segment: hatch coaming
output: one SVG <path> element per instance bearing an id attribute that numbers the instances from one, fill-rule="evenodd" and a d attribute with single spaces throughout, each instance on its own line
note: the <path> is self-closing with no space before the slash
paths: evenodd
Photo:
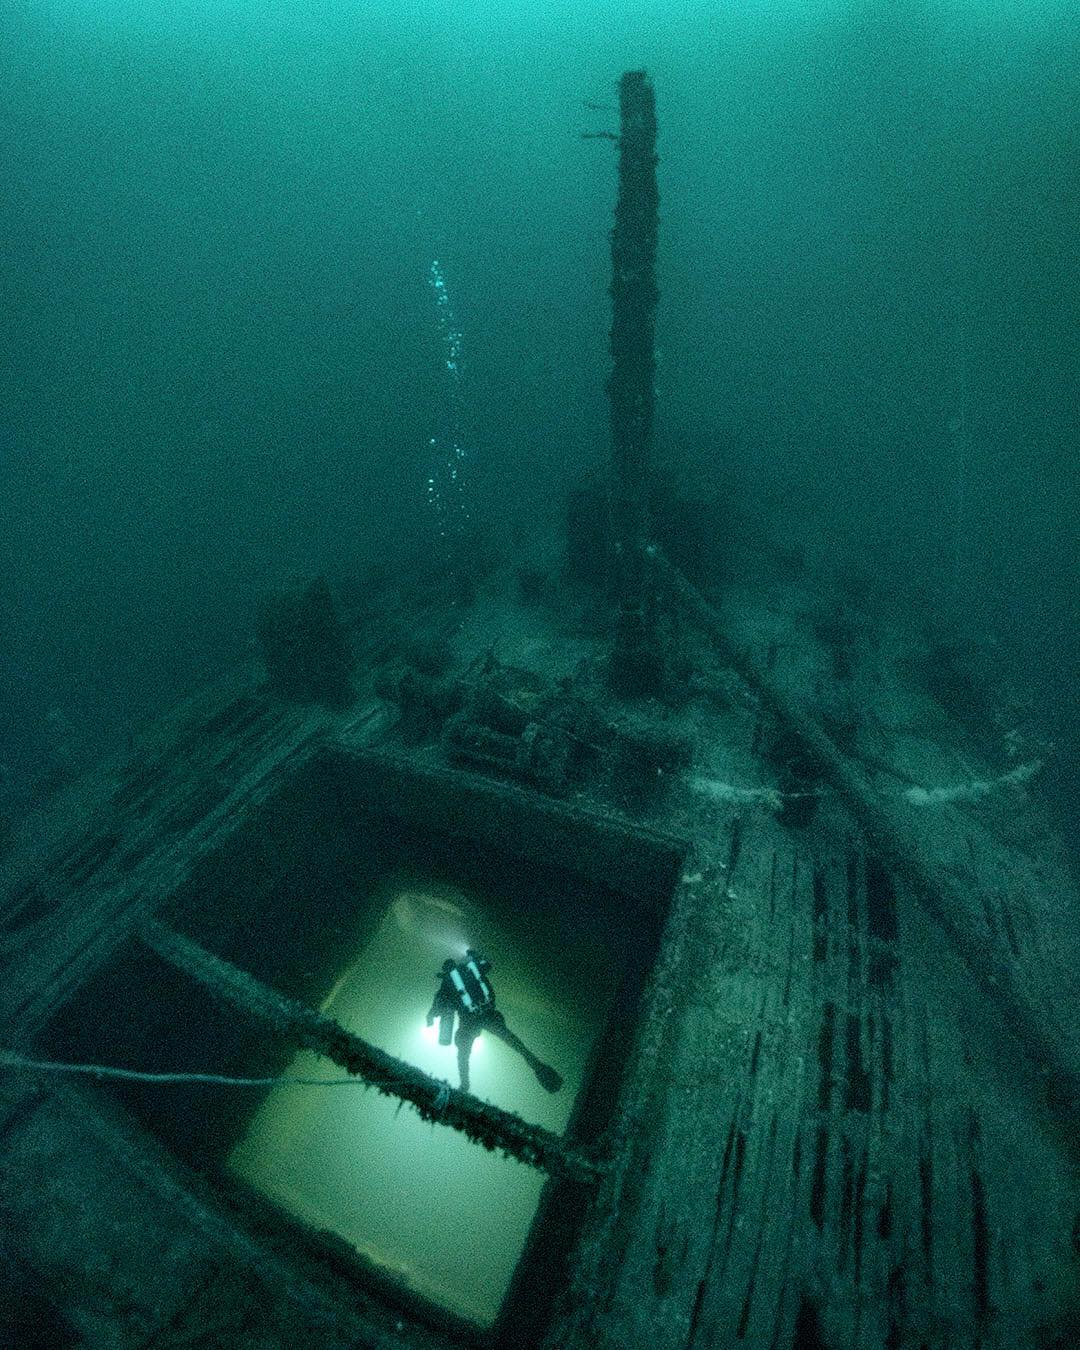
<path id="1" fill-rule="evenodd" d="M 307 978 L 313 967 L 334 965 L 313 935 L 330 926 L 361 928 L 372 916 L 355 902 L 373 876 L 420 845 L 443 856 L 440 869 L 505 882 L 516 871 L 551 870 L 551 855 L 559 854 L 563 868 L 551 872 L 551 894 L 562 893 L 567 923 L 595 926 L 600 910 L 619 919 L 610 947 L 630 943 L 617 966 L 618 997 L 603 1037 L 617 1020 L 619 1053 L 611 1056 L 601 1039 L 582 1070 L 586 1082 L 571 1124 L 573 1136 L 594 1146 L 603 1126 L 610 1122 L 622 1072 L 622 1054 L 632 1034 L 642 987 L 657 945 L 669 894 L 678 881 L 681 846 L 678 841 L 598 815 L 584 805 L 544 801 L 537 794 L 413 760 L 408 754 L 364 752 L 352 746 L 321 749 L 247 814 L 243 825 L 198 859 L 173 893 L 157 901 L 155 911 L 280 991 L 319 1001 L 318 983 Z M 78 988 L 70 988 L 37 1040 L 38 1054 L 58 1059 L 129 1064 L 146 1068 L 182 1067 L 229 1073 L 277 1073 L 285 1062 L 284 1042 L 209 1003 L 171 963 L 149 955 L 136 935 L 115 946 Z M 178 1168 L 209 1168 L 244 1122 L 222 1116 L 221 1089 L 127 1086 L 118 1096 L 176 1156 Z M 547 1203 L 544 1221 L 568 1237 L 582 1206 Z M 516 1305 L 526 1302 L 534 1319 L 543 1315 L 530 1279 L 511 1292 Z M 556 1261 L 558 1245 L 540 1238 L 531 1244 L 546 1266 Z M 376 856 L 356 865 L 364 837 L 381 840 Z M 401 1313 L 402 1293 L 391 1288 L 384 1293 Z M 369 1279 L 362 1262 L 355 1262 L 354 1278 Z M 349 1261 L 331 1244 L 333 1265 Z"/>

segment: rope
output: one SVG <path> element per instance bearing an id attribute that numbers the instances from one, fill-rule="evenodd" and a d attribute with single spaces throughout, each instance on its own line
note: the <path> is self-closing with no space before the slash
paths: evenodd
<path id="1" fill-rule="evenodd" d="M 0 1066 L 24 1069 L 37 1072 L 51 1072 L 88 1075 L 94 1077 L 158 1083 L 203 1083 L 234 1086 L 260 1086 L 297 1085 L 316 1087 L 329 1087 L 346 1085 L 366 1086 L 365 1080 L 357 1077 L 335 1078 L 314 1078 L 287 1076 L 250 1078 L 198 1073 L 152 1073 L 94 1064 L 76 1064 L 30 1059 L 10 1050 L 0 1049 Z"/>

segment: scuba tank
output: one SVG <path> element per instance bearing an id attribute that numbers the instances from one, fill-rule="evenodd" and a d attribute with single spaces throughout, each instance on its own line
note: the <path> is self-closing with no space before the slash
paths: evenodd
<path id="1" fill-rule="evenodd" d="M 448 972 L 448 976 L 457 994 L 460 1006 L 464 1013 L 472 1015 L 484 1012 L 494 1004 L 494 993 L 481 968 L 477 955 L 470 950 L 464 961 L 456 963 Z"/>

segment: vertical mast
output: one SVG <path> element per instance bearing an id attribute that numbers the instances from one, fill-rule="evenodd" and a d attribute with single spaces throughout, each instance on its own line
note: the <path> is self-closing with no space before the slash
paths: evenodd
<path id="1" fill-rule="evenodd" d="M 643 70 L 625 73 L 619 81 L 620 117 L 618 194 L 611 240 L 613 314 L 611 332 L 612 370 L 608 385 L 613 455 L 612 521 L 615 555 L 616 620 L 611 674 L 613 685 L 627 693 L 652 693 L 659 683 L 661 666 L 649 577 L 648 477 L 653 437 L 655 370 L 654 335 L 657 300 L 656 267 L 658 208 L 655 95 Z"/>

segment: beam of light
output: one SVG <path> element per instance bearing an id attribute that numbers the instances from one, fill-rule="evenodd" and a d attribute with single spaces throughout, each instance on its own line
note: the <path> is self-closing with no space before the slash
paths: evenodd
<path id="1" fill-rule="evenodd" d="M 431 1027 L 427 1026 L 425 1021 L 419 1025 L 419 1036 L 426 1046 L 439 1050 L 451 1050 L 452 1046 L 441 1046 L 438 1041 L 439 1029 L 438 1020 Z M 472 1055 L 474 1056 L 481 1052 L 484 1048 L 485 1041 L 482 1033 L 473 1040 Z"/>
<path id="2" fill-rule="evenodd" d="M 478 1147 L 457 1131 L 434 1125 L 392 1099 L 373 1093 L 320 1093 L 284 1088 L 270 1092 L 229 1157 L 232 1172 L 305 1222 L 339 1236 L 396 1283 L 485 1328 L 494 1321 L 527 1240 L 546 1180 L 541 1172 Z M 456 1089 L 459 1081 L 456 1045 L 438 1044 L 438 1021 L 425 1025 L 443 959 L 461 957 L 469 944 L 494 954 L 498 1002 L 511 1027 L 567 1077 L 559 1094 L 545 1093 L 522 1058 L 494 1037 L 482 1034 L 472 1046 L 472 1093 L 559 1133 L 566 1128 L 594 1040 L 601 1030 L 615 976 L 596 978 L 597 994 L 584 1013 L 567 1019 L 549 1010 L 553 944 L 524 949 L 497 917 L 464 895 L 445 890 L 427 896 L 421 886 L 410 883 L 388 890 L 382 917 L 324 1004 L 324 1011 L 351 1031 Z M 288 1076 L 332 1075 L 334 1068 L 304 1051 L 285 1069 Z"/>

